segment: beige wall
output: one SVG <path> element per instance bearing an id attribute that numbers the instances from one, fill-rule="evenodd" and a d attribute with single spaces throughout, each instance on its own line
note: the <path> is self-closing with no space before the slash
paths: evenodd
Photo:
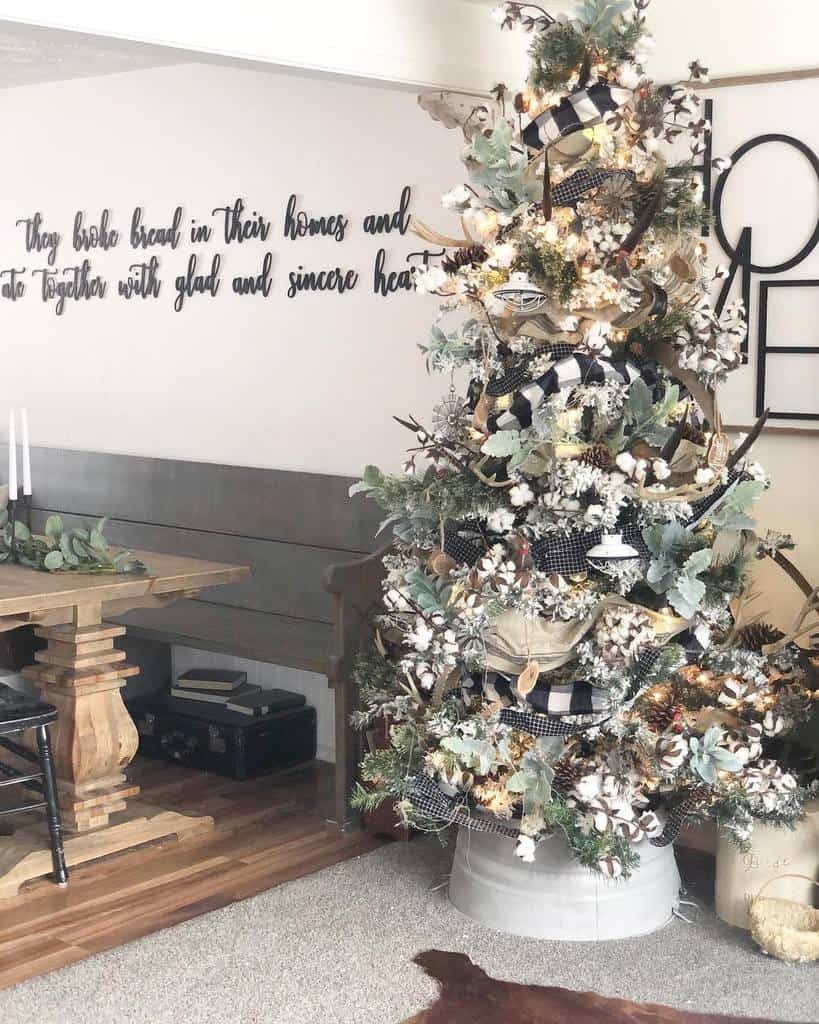
<path id="1" fill-rule="evenodd" d="M 63 232 L 57 266 L 80 263 L 70 238 L 75 210 L 84 210 L 92 223 L 107 206 L 113 224 L 127 236 L 133 206 L 142 205 L 147 224 L 166 225 L 176 204 L 183 205 L 185 240 L 192 218 L 207 223 L 211 210 L 238 197 L 273 220 L 269 239 L 223 245 L 216 230 L 208 244 L 181 243 L 178 249 L 132 250 L 125 238 L 112 250 L 88 254 L 94 269 L 110 280 L 104 299 L 69 304 L 61 317 L 39 299 L 37 279 L 28 278 L 28 293 L 18 303 L 0 299 L 0 328 L 9 358 L 3 371 L 4 405 L 0 406 L 0 437 L 4 437 L 8 405 L 29 406 L 33 444 L 328 473 L 357 475 L 368 460 L 398 469 L 408 434 L 391 415 L 425 415 L 449 382 L 429 379 L 416 344 L 426 338 L 438 302 L 406 291 L 385 297 L 372 294 L 373 263 L 380 246 L 387 250 L 387 271 L 406 269 L 405 255 L 424 246 L 413 234 L 366 235 L 361 226 L 365 213 L 395 211 L 403 185 L 412 186 L 412 212 L 448 231 L 458 230 L 455 217 L 441 208 L 440 194 L 463 177 L 458 137 L 430 120 L 409 92 L 374 85 L 204 65 L 178 66 L 0 91 L 0 111 L 7 139 L 0 193 L 0 268 L 46 266 L 43 254 L 26 254 L 17 220 L 41 210 L 49 228 Z M 214 252 L 222 253 L 222 285 L 217 297 L 193 296 L 179 313 L 173 312 L 174 282 L 194 250 L 208 269 Z M 351 220 L 345 238 L 284 238 L 284 214 L 290 193 L 313 216 L 343 213 Z M 347 294 L 307 293 L 286 297 L 288 273 L 301 265 L 310 270 L 339 266 L 360 271 L 359 284 Z M 154 250 L 160 259 L 164 290 L 155 301 L 117 297 L 117 279 Z M 257 272 L 265 250 L 273 253 L 273 288 L 269 297 L 232 295 L 231 276 Z"/>
<path id="2" fill-rule="evenodd" d="M 772 487 L 761 499 L 757 520 L 759 533 L 771 529 L 791 533 L 798 547 L 787 555 L 814 585 L 819 585 L 819 435 L 809 436 L 763 436 L 755 447 L 755 454 L 772 475 Z M 802 595 L 782 571 L 768 559 L 758 566 L 758 578 L 763 594 L 758 603 L 759 610 L 770 610 L 769 618 L 782 628 L 789 627 L 802 602 Z"/>

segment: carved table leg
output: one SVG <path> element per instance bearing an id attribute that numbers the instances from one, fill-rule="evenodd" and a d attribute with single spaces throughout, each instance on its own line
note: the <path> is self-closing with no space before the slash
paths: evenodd
<path id="1" fill-rule="evenodd" d="M 36 634 L 48 640 L 47 649 L 35 653 L 36 666 L 24 670 L 24 675 L 38 685 L 43 700 L 58 708 L 58 720 L 52 727 L 52 742 L 59 800 L 64 828 L 69 832 L 83 832 L 108 824 L 110 814 L 126 809 L 126 799 L 138 795 L 139 787 L 128 783 L 124 771 L 135 755 L 138 745 L 137 730 L 124 705 L 120 692 L 126 677 L 137 673 L 139 669 L 125 664 L 125 653 L 114 647 L 113 639 L 126 633 L 125 626 L 103 624 L 100 604 L 76 606 L 71 624 L 36 629 Z"/>

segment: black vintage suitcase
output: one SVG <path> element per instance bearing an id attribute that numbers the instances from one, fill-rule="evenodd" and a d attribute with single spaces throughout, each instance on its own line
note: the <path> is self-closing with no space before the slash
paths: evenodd
<path id="1" fill-rule="evenodd" d="M 162 696 L 128 705 L 140 733 L 139 753 L 147 756 L 175 760 L 193 767 L 239 779 L 245 779 L 313 760 L 316 752 L 316 709 L 305 705 L 300 695 L 292 694 L 291 706 L 259 717 L 250 717 L 213 704 L 193 704 L 189 701 Z"/>

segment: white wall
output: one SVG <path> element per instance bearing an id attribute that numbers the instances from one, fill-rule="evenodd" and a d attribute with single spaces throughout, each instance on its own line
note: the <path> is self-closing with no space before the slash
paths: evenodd
<path id="1" fill-rule="evenodd" d="M 193 50 L 207 54 L 254 60 L 286 67 L 300 67 L 391 82 L 484 91 L 497 79 L 516 80 L 526 74 L 525 52 L 508 33 L 501 37 L 496 24 L 487 14 L 493 5 L 469 0 L 312 0 L 307 4 L 292 3 L 287 0 L 235 0 L 230 4 L 206 2 L 194 5 L 187 3 L 168 4 L 165 0 L 144 0 L 138 5 L 123 5 L 100 0 L 75 0 L 69 5 L 59 0 L 0 0 L 0 18 Z"/>
<path id="2" fill-rule="evenodd" d="M 312 0 L 308 7 L 283 0 L 235 0 L 232 4 L 199 3 L 193 18 L 190 5 L 144 0 L 138 5 L 116 4 L 101 0 L 0 0 L 0 18 L 166 45 L 213 54 L 399 82 L 485 91 L 497 79 L 515 84 L 526 70 L 523 50 L 512 33 L 499 33 L 488 12 L 499 0 L 334 0 Z M 724 76 L 817 67 L 815 40 L 819 26 L 819 5 L 808 0 L 666 0 L 653 0 L 647 12 L 657 43 L 655 74 L 661 81 L 687 76 L 687 63 L 696 56 L 711 66 L 714 75 Z M 553 0 L 542 5 L 554 14 L 572 6 L 569 0 Z"/>
<path id="3" fill-rule="evenodd" d="M 6 403 L 29 406 L 34 444 L 342 474 L 357 474 L 368 460 L 397 468 L 407 432 L 391 420 L 392 413 L 426 416 L 447 382 L 429 380 L 416 345 L 426 334 L 437 304 L 408 292 L 374 297 L 371 282 L 374 254 L 384 245 L 389 269 L 406 269 L 405 255 L 424 246 L 414 235 L 366 236 L 360 223 L 367 212 L 395 210 L 403 184 L 413 186 L 412 211 L 452 232 L 458 223 L 440 207 L 440 192 L 462 179 L 458 137 L 430 120 L 408 91 L 266 72 L 191 64 L 1 92 L 0 111 L 7 140 L 0 198 L 0 268 L 46 266 L 43 254 L 25 254 L 22 229 L 14 223 L 40 209 L 48 227 L 64 233 L 56 265 L 66 267 L 82 260 L 71 248 L 71 227 L 78 208 L 92 221 L 108 206 L 112 222 L 126 234 L 133 206 L 143 205 L 147 223 L 166 224 L 177 202 L 185 208 L 184 229 L 239 196 L 274 221 L 267 242 L 195 245 L 184 241 L 175 253 L 156 248 L 166 280 L 158 300 L 123 300 L 116 295 L 116 282 L 135 258 L 125 239 L 107 253 L 89 254 L 94 270 L 111 280 L 104 299 L 69 304 L 61 317 L 39 299 L 37 280 L 28 279 L 28 292 L 20 302 L 0 301 L 0 329 L 13 356 L 3 372 Z M 173 312 L 173 281 L 195 249 L 208 267 L 213 252 L 222 251 L 224 281 L 216 298 L 193 296 L 180 313 Z M 285 206 L 292 191 L 311 215 L 343 213 L 351 219 L 346 239 L 282 237 Z M 312 270 L 339 265 L 360 271 L 359 285 L 346 295 L 311 293 L 286 298 L 287 274 L 301 264 Z M 229 291 L 232 274 L 256 272 L 266 249 L 274 252 L 272 294 L 238 298 Z"/>

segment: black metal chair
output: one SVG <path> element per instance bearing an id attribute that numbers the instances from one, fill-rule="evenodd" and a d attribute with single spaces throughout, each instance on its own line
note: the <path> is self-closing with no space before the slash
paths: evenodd
<path id="1" fill-rule="evenodd" d="M 28 774 L 0 761 L 0 787 L 20 785 L 43 794 L 44 799 L 10 807 L 0 807 L 0 816 L 45 808 L 50 837 L 54 878 L 58 885 L 65 886 L 68 880 L 62 841 L 60 813 L 58 804 L 55 778 L 47 727 L 57 719 L 57 710 L 51 705 L 30 699 L 6 686 L 0 684 L 0 747 L 9 750 L 19 758 L 36 765 L 39 770 Z M 35 730 L 38 754 L 34 753 L 10 737 L 30 729 Z"/>

